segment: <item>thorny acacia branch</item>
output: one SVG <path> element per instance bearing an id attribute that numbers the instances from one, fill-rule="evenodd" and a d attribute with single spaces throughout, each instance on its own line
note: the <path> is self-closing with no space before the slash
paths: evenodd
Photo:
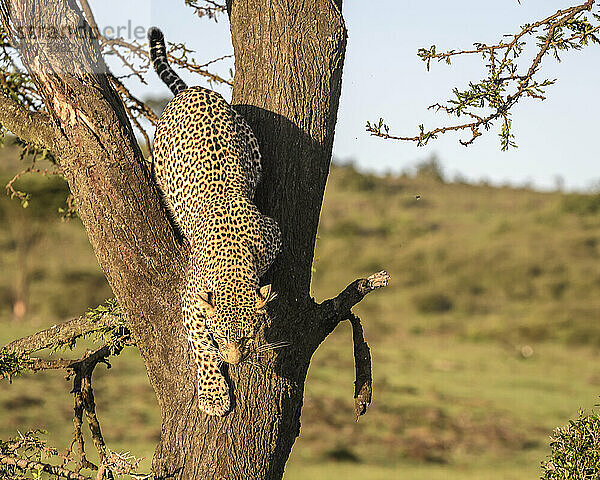
<path id="1" fill-rule="evenodd" d="M 67 467 L 76 460 L 72 457 L 72 449 L 75 439 L 65 454 L 61 454 L 57 449 L 46 445 L 45 441 L 38 436 L 47 432 L 39 430 L 32 430 L 7 441 L 0 441 L 0 478 L 42 478 L 38 476 L 42 471 L 49 474 L 54 478 L 65 478 L 75 480 L 93 480 L 81 474 L 81 466 Z M 148 480 L 152 475 L 137 473 L 137 469 L 142 459 L 137 458 L 128 452 L 117 452 L 107 449 L 105 458 L 102 464 L 98 467 L 89 464 L 97 470 L 95 480 L 109 479 L 117 475 L 128 475 L 132 478 L 139 480 Z M 17 469 L 23 472 L 23 477 L 15 475 Z M 47 461 L 51 458 L 61 462 Z"/>
<path id="2" fill-rule="evenodd" d="M 377 123 L 367 122 L 366 129 L 371 135 L 388 139 L 417 142 L 417 146 L 423 146 L 439 135 L 452 131 L 469 131 L 471 136 L 466 140 L 459 140 L 462 145 L 467 146 L 473 143 L 476 138 L 482 135 L 481 129 L 488 131 L 496 120 L 501 120 L 501 146 L 503 151 L 516 146 L 511 129 L 511 108 L 524 97 L 545 100 L 545 89 L 557 81 L 549 79 L 538 80 L 536 76 L 540 68 L 542 60 L 549 52 L 560 62 L 559 52 L 571 49 L 579 50 L 590 43 L 600 44 L 597 33 L 600 29 L 600 14 L 590 12 L 596 3 L 596 0 L 588 0 L 583 3 L 557 12 L 542 20 L 521 27 L 521 31 L 513 35 L 509 43 L 502 40 L 494 45 L 475 43 L 475 48 L 468 50 L 450 50 L 439 54 L 434 45 L 428 49 L 421 48 L 418 52 L 419 57 L 426 62 L 428 71 L 432 60 L 451 62 L 451 58 L 458 55 L 480 54 L 486 63 L 489 75 L 478 83 L 470 82 L 468 90 L 461 91 L 457 88 L 453 89 L 454 98 L 449 100 L 447 105 L 436 103 L 428 108 L 457 117 L 467 116 L 470 121 L 426 130 L 423 124 L 419 125 L 419 134 L 411 137 L 393 135 L 381 117 Z M 528 67 L 520 73 L 517 60 L 524 52 L 530 37 L 535 37 L 537 52 Z"/>
<path id="3" fill-rule="evenodd" d="M 67 359 L 47 360 L 29 357 L 31 353 L 44 349 L 57 349 L 63 347 L 73 347 L 77 339 L 93 333 L 114 352 L 119 352 L 123 347 L 131 343 L 130 333 L 126 325 L 125 316 L 115 299 L 109 299 L 103 304 L 91 309 L 84 315 L 12 342 L 0 349 L 0 379 L 4 377 L 10 378 L 25 370 L 40 371 L 38 370 L 67 368 L 76 361 Z"/>
<path id="4" fill-rule="evenodd" d="M 217 16 L 227 10 L 225 3 L 223 3 L 211 0 L 185 0 L 186 5 L 190 6 L 194 9 L 196 14 L 200 17 L 204 17 L 205 16 L 214 20 L 217 21 Z"/>
<path id="5" fill-rule="evenodd" d="M 388 285 L 391 276 L 385 271 L 380 271 L 366 278 L 358 279 L 353 282 L 334 298 L 325 301 L 319 305 L 325 312 L 326 324 L 322 325 L 324 329 L 322 339 L 331 333 L 338 323 L 344 320 L 349 320 L 352 326 L 355 368 L 354 417 L 357 422 L 360 416 L 366 413 L 372 398 L 372 382 L 370 350 L 364 336 L 360 318 L 351 313 L 351 308 L 363 299 L 368 293 Z"/>
<path id="6" fill-rule="evenodd" d="M 9 455 L 0 454 L 0 465 L 5 465 L 12 466 L 24 471 L 32 470 L 37 471 L 39 470 L 53 475 L 71 480 L 94 480 L 90 477 L 87 477 L 59 466 L 52 465 L 38 461 L 30 460 L 25 458 L 21 458 Z"/>
<path id="7" fill-rule="evenodd" d="M 104 472 L 98 476 L 108 475 L 111 479 L 110 469 L 113 453 L 108 451 L 103 438 L 99 421 L 96 414 L 92 382 L 92 374 L 98 363 L 104 363 L 110 368 L 107 358 L 111 355 L 118 355 L 128 341 L 129 333 L 125 328 L 118 304 L 114 301 L 109 301 L 84 315 L 9 344 L 0 351 L 0 360 L 22 352 L 24 366 L 34 371 L 45 369 L 66 369 L 68 373 L 67 378 L 73 376 L 74 416 L 74 435 L 72 446 L 76 443 L 79 456 L 77 472 L 84 468 L 92 469 Z M 94 332 L 106 333 L 115 330 L 118 338 L 92 352 L 88 351 L 80 360 L 55 359 L 57 360 L 48 360 L 27 357 L 29 353 L 46 348 L 55 348 L 62 345 L 72 346 L 76 340 L 84 335 Z M 82 428 L 84 416 L 90 428 L 92 439 L 100 460 L 100 466 L 95 465 L 86 458 Z"/>

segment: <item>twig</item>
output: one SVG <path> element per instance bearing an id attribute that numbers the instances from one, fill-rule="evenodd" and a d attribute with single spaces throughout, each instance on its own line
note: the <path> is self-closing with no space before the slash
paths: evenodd
<path id="1" fill-rule="evenodd" d="M 31 371 L 35 373 L 39 371 L 46 370 L 53 370 L 68 369 L 73 362 L 73 360 L 69 359 L 62 359 L 47 360 L 39 358 L 28 358 L 28 367 Z"/>
<path id="2" fill-rule="evenodd" d="M 79 473 L 71 471 L 62 467 L 52 465 L 41 462 L 16 457 L 9 455 L 0 454 L 0 464 L 14 466 L 21 470 L 37 470 L 39 469 L 46 473 L 71 480 L 93 480 L 92 478 L 81 475 Z"/>
<path id="3" fill-rule="evenodd" d="M 15 197 L 22 201 L 27 200 L 28 195 L 14 189 L 14 183 L 22 177 L 30 173 L 38 173 L 47 176 L 61 175 L 61 173 L 56 165 L 54 170 L 35 168 L 36 159 L 38 152 L 36 149 L 33 153 L 32 165 L 31 166 L 16 173 L 13 177 L 5 186 L 8 194 L 13 198 Z M 30 149 L 29 144 L 23 148 L 22 157 L 28 154 Z"/>
<path id="4" fill-rule="evenodd" d="M 123 98 L 126 98 L 131 101 L 134 105 L 136 111 L 143 115 L 154 125 L 158 122 L 158 118 L 154 112 L 142 101 L 133 95 L 124 85 L 118 78 L 111 74 L 110 79 L 113 83 L 117 91 L 121 94 Z"/>
<path id="5" fill-rule="evenodd" d="M 203 67 L 220 60 L 231 57 L 231 55 L 224 56 L 202 65 L 197 65 L 186 61 L 181 58 L 174 56 L 171 49 L 167 54 L 169 61 L 178 65 L 193 73 L 196 73 L 218 83 L 226 84 L 232 86 L 232 82 L 225 79 L 204 69 Z M 149 53 L 141 46 L 131 43 L 121 39 L 105 39 L 105 44 L 110 46 L 113 45 L 117 45 L 128 49 L 144 58 L 149 59 Z"/>
<path id="6" fill-rule="evenodd" d="M 518 34 L 514 35 L 511 43 L 505 43 L 501 42 L 497 45 L 491 45 L 475 44 L 477 48 L 469 50 L 450 50 L 446 52 L 428 55 L 428 58 L 442 60 L 452 56 L 462 55 L 477 54 L 487 51 L 493 52 L 495 50 L 510 49 L 515 46 L 518 40 L 525 35 L 542 26 L 550 23 L 563 15 L 568 15 L 568 19 L 572 18 L 573 16 L 582 11 L 591 9 L 595 0 L 588 0 L 583 4 L 574 6 L 564 10 L 559 10 L 545 19 L 527 25 Z M 596 26 L 592 31 L 572 35 L 567 41 L 578 39 L 598 29 Z M 565 19 L 563 18 L 559 23 L 563 24 Z M 557 23 L 556 26 L 560 25 Z"/>
<path id="7" fill-rule="evenodd" d="M 200 17 L 206 16 L 217 21 L 217 15 L 227 10 L 227 6 L 218 2 L 210 0 L 202 0 L 209 5 L 207 6 L 201 6 L 197 5 L 197 0 L 186 0 L 185 3 L 196 10 L 196 14 Z"/>

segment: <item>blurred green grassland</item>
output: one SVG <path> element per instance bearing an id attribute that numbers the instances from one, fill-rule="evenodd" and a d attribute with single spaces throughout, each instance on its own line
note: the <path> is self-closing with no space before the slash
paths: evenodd
<path id="1" fill-rule="evenodd" d="M 336 294 L 353 279 L 385 268 L 393 279 L 386 289 L 373 293 L 357 306 L 373 356 L 374 401 L 367 415 L 354 424 L 352 414 L 354 369 L 349 325 L 341 325 L 316 353 L 307 381 L 301 434 L 286 470 L 286 479 L 352 478 L 469 479 L 516 479 L 540 477 L 539 464 L 549 452 L 548 437 L 553 428 L 577 416 L 578 408 L 593 408 L 600 391 L 600 194 L 540 193 L 523 188 L 497 187 L 445 181 L 439 166 L 431 160 L 407 175 L 379 177 L 358 172 L 352 165 L 334 166 L 327 187 L 317 243 L 312 291 L 318 302 Z M 68 192 L 61 178 L 29 175 L 17 182 L 19 190 L 32 193 L 27 210 L 16 200 L 0 196 L 0 340 L 2 344 L 81 313 L 112 296 L 78 219 L 62 222 L 57 210 L 64 206 Z M 158 411 L 138 353 L 131 348 L 112 360 L 113 369 L 96 368 L 94 383 L 98 413 L 108 447 L 147 457 L 141 468 L 147 470 L 161 430 Z M 65 449 L 72 435 L 72 402 L 69 385 L 61 372 L 45 372 L 0 383 L 0 439 L 34 427 L 47 428 L 51 443 Z M 0 182 L 3 186 L 22 167 L 13 149 L 0 150 Z M 79 355 L 85 344 L 72 353 L 56 355 Z"/>

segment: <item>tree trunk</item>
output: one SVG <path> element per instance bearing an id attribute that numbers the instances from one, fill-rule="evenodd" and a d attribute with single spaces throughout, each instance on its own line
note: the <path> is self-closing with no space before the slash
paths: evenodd
<path id="1" fill-rule="evenodd" d="M 5 126 L 26 140 L 50 147 L 57 155 L 77 204 L 77 208 L 99 262 L 128 317 L 129 324 L 144 361 L 161 410 L 163 432 L 152 463 L 156 478 L 193 479 L 280 479 L 293 444 L 299 432 L 305 378 L 313 352 L 339 321 L 336 301 L 318 305 L 310 298 L 309 290 L 315 240 L 324 188 L 329 168 L 339 98 L 346 39 L 340 0 L 297 1 L 237 0 L 228 3 L 236 65 L 233 102 L 253 127 L 263 153 L 264 176 L 256 196 L 260 210 L 278 221 L 283 234 L 283 249 L 267 276 L 280 296 L 270 307 L 271 326 L 263 333 L 268 342 L 284 340 L 291 346 L 262 356 L 260 366 L 245 364 L 228 367 L 234 399 L 232 411 L 224 418 L 208 417 L 198 411 L 195 387 L 196 375 L 181 321 L 178 290 L 186 261 L 186 248 L 178 244 L 167 220 L 120 100 L 108 82 L 97 42 L 85 34 L 61 37 L 53 49 L 22 28 L 21 47 L 22 57 L 43 96 L 48 114 L 31 114 L 5 98 L 0 100 L 0 119 Z M 78 26 L 86 24 L 74 0 L 12 0 L 9 13 L 13 25 Z"/>
<path id="2" fill-rule="evenodd" d="M 265 333 L 267 341 L 287 341 L 292 345 L 261 361 L 265 368 L 249 365 L 229 367 L 235 400 L 233 411 L 223 419 L 200 416 L 193 401 L 182 416 L 180 402 L 174 400 L 163 408 L 163 425 L 170 425 L 167 436 L 163 435 L 154 459 L 155 472 L 166 476 L 176 464 L 183 466 L 183 478 L 280 479 L 293 444 L 300 431 L 300 416 L 306 375 L 312 355 L 323 338 L 322 327 L 323 313 L 308 295 L 316 234 L 325 184 L 329 168 L 340 93 L 346 34 L 340 9 L 330 0 L 307 2 L 288 0 L 275 3 L 262 0 L 234 0 L 230 9 L 231 30 L 235 56 L 233 103 L 249 122 L 259 142 L 263 159 L 264 175 L 257 193 L 257 204 L 262 212 L 276 219 L 284 238 L 282 250 L 264 283 L 272 283 L 279 297 L 270 310 L 271 326 Z"/>

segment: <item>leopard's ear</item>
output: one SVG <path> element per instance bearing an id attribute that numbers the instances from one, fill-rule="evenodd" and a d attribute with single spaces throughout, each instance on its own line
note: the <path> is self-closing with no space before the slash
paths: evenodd
<path id="1" fill-rule="evenodd" d="M 215 310 L 214 301 L 212 292 L 201 291 L 197 297 L 200 309 L 204 315 L 210 315 L 214 314 Z"/>
<path id="2" fill-rule="evenodd" d="M 258 298 L 256 304 L 256 310 L 263 310 L 267 303 L 273 300 L 277 295 L 276 293 L 271 291 L 271 284 L 263 286 L 259 289 L 258 294 Z"/>

